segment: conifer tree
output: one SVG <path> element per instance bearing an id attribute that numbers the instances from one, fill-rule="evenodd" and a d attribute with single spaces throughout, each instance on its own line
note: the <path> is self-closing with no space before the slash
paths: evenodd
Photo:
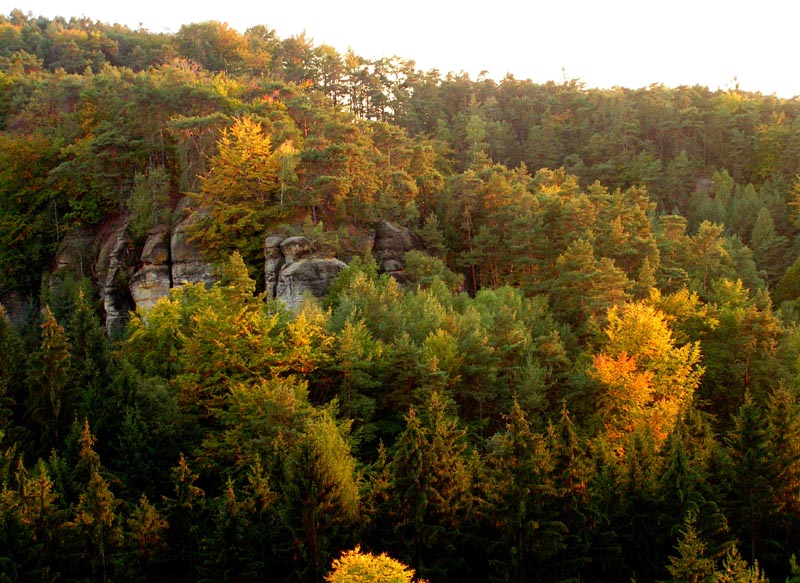
<path id="1" fill-rule="evenodd" d="M 744 555 L 752 562 L 761 557 L 770 543 L 770 525 L 777 511 L 775 488 L 778 466 L 777 461 L 769 448 L 768 428 L 763 410 L 748 394 L 733 421 L 733 426 L 726 439 L 726 451 L 730 461 L 727 475 L 724 479 L 727 486 L 726 513 L 729 517 L 732 531 L 741 540 Z"/>
<path id="2" fill-rule="evenodd" d="M 471 467 L 465 452 L 464 431 L 459 428 L 457 419 L 447 413 L 446 401 L 439 393 L 431 392 L 420 415 L 411 407 L 406 417 L 406 426 L 396 441 L 390 464 L 391 474 L 394 478 L 390 491 L 391 514 L 402 550 L 401 554 L 422 574 L 435 573 L 450 575 L 458 571 L 460 565 L 452 560 L 457 556 L 456 543 L 471 511 L 473 488 Z"/>
<path id="3" fill-rule="evenodd" d="M 552 576 L 548 571 L 548 561 L 565 546 L 564 538 L 568 528 L 559 520 L 555 503 L 557 496 L 552 455 L 544 435 L 532 433 L 528 420 L 516 401 L 507 419 L 506 431 L 495 437 L 488 467 L 493 470 L 487 498 L 491 505 L 491 512 L 495 517 L 498 530 L 494 547 L 493 560 L 499 580 L 514 581 L 547 580 Z"/>
<path id="4" fill-rule="evenodd" d="M 178 464 L 172 471 L 173 494 L 170 498 L 165 497 L 165 517 L 169 526 L 166 535 L 166 540 L 171 550 L 168 559 L 162 567 L 162 574 L 167 573 L 176 580 L 188 582 L 196 581 L 201 537 L 205 529 L 206 510 L 205 491 L 194 484 L 199 476 L 191 470 L 185 457 L 181 454 Z"/>
<path id="5" fill-rule="evenodd" d="M 31 357 L 29 364 L 27 410 L 30 420 L 39 428 L 40 434 L 39 445 L 45 451 L 60 444 L 65 419 L 71 411 L 74 400 L 67 390 L 71 365 L 69 342 L 64 330 L 58 323 L 47 305 L 41 325 L 41 343 L 39 349 Z"/>
<path id="6" fill-rule="evenodd" d="M 677 555 L 670 557 L 667 569 L 672 577 L 670 583 L 712 583 L 715 579 L 715 568 L 714 561 L 706 555 L 706 544 L 695 528 L 695 516 L 691 512 L 686 518 L 675 548 Z"/>
<path id="7" fill-rule="evenodd" d="M 290 551 L 304 558 L 304 566 L 297 572 L 305 581 L 319 581 L 325 572 L 334 550 L 339 545 L 348 543 L 348 536 L 360 515 L 360 493 L 358 487 L 355 461 L 342 430 L 327 410 L 322 410 L 307 418 L 303 433 L 286 442 L 276 441 L 275 446 L 278 451 L 284 450 L 278 461 L 279 494 L 277 511 L 294 547 Z"/>
<path id="8" fill-rule="evenodd" d="M 167 530 L 169 525 L 159 510 L 143 495 L 131 512 L 126 521 L 125 538 L 125 552 L 124 570 L 120 576 L 130 581 L 153 582 L 158 580 L 161 565 L 165 562 L 168 550 L 165 539 Z"/>
<path id="9" fill-rule="evenodd" d="M 88 476 L 77 504 L 72 524 L 76 531 L 77 542 L 86 546 L 84 552 L 89 561 L 93 580 L 103 583 L 113 579 L 115 557 L 121 545 L 122 539 L 122 529 L 117 511 L 120 503 L 111 491 L 107 482 L 101 474 L 100 458 L 94 449 L 95 439 L 90 430 L 88 421 L 85 421 L 80 440 L 80 454 L 79 462 Z"/>

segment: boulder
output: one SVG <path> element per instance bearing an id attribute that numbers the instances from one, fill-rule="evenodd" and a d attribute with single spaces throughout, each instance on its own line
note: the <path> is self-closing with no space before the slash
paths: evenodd
<path id="1" fill-rule="evenodd" d="M 379 268 L 387 274 L 403 270 L 402 258 L 406 252 L 418 247 L 418 242 L 409 229 L 396 226 L 388 221 L 382 220 L 375 229 L 374 255 Z"/>
<path id="2" fill-rule="evenodd" d="M 333 280 L 348 265 L 338 259 L 310 257 L 294 261 L 286 265 L 280 270 L 275 291 L 275 297 L 281 300 L 291 311 L 298 311 L 307 292 L 318 298 L 324 297 L 327 293 Z"/>

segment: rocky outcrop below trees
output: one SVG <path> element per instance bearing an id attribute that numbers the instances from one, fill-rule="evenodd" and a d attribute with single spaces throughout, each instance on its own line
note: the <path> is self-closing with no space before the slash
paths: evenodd
<path id="1" fill-rule="evenodd" d="M 98 288 L 109 334 L 126 323 L 132 310 L 147 310 L 167 295 L 174 286 L 200 282 L 210 287 L 217 280 L 213 264 L 205 260 L 190 235 L 193 226 L 205 218 L 201 211 L 191 210 L 183 200 L 175 213 L 173 226 L 159 225 L 150 231 L 143 245 L 134 243 L 126 218 L 118 217 L 109 221 L 96 231 L 81 230 L 73 232 L 64 237 L 56 257 L 56 268 L 52 281 L 67 272 L 93 278 Z M 309 240 L 302 236 L 272 235 L 264 240 L 264 258 L 265 289 L 268 296 L 281 300 L 291 311 L 298 311 L 307 294 L 321 299 L 327 294 L 334 279 L 347 266 L 345 262 L 317 251 Z M 381 271 L 403 280 L 403 255 L 420 244 L 409 230 L 382 220 L 368 235 L 371 249 Z M 11 313 L 22 313 L 16 306 L 12 306 Z M 5 303 L 13 304 L 9 296 Z"/>
<path id="2" fill-rule="evenodd" d="M 105 325 L 109 333 L 126 322 L 131 311 L 151 308 L 160 299 L 167 296 L 172 286 L 190 283 L 203 283 L 209 286 L 216 281 L 213 265 L 202 259 L 200 252 L 189 238 L 189 229 L 200 217 L 179 204 L 175 226 L 159 225 L 151 230 L 142 247 L 137 246 L 132 238 L 126 217 L 119 217 L 107 222 L 97 231 L 78 230 L 65 236 L 56 255 L 56 268 L 51 281 L 68 272 L 93 279 L 97 286 L 105 315 Z"/>
<path id="3" fill-rule="evenodd" d="M 375 230 L 373 253 L 380 270 L 398 279 L 401 283 L 405 282 L 403 256 L 410 250 L 421 247 L 421 241 L 407 228 L 397 226 L 387 220 L 381 220 Z"/>
<path id="4" fill-rule="evenodd" d="M 206 217 L 201 211 L 191 210 L 188 206 L 188 199 L 183 199 L 176 210 L 176 222 L 171 229 L 166 225 L 160 225 L 151 230 L 142 250 L 139 268 L 131 279 L 130 290 L 137 309 L 149 309 L 160 299 L 167 296 L 171 288 L 178 285 L 201 283 L 209 287 L 217 280 L 213 265 L 203 259 L 200 251 L 190 237 L 191 228 Z"/>
<path id="5" fill-rule="evenodd" d="M 298 311 L 307 293 L 320 299 L 326 295 L 334 278 L 348 265 L 337 258 L 314 256 L 311 243 L 304 237 L 300 236 L 283 238 L 279 236 L 270 236 L 265 239 L 265 284 L 268 295 L 282 301 L 290 310 Z"/>

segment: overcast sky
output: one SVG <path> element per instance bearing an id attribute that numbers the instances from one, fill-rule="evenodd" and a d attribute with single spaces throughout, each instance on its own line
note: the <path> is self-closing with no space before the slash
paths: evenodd
<path id="1" fill-rule="evenodd" d="M 741 89 L 786 97 L 800 95 L 800 69 L 796 63 L 798 58 L 800 3 L 790 0 L 674 0 L 657 2 L 646 0 L 570 0 L 528 1 L 492 0 L 479 3 L 468 0 L 409 0 L 390 2 L 362 0 L 280 0 L 228 0 L 181 2 L 166 0 L 76 0 L 68 3 L 61 0 L 0 0 L 0 12 L 7 15 L 14 7 L 37 16 L 84 16 L 107 23 L 118 23 L 155 32 L 177 32 L 182 24 L 217 20 L 243 32 L 252 25 L 265 24 L 283 38 L 304 32 L 318 45 L 327 43 L 343 53 L 349 48 L 367 58 L 398 56 L 416 61 L 417 68 L 469 73 L 474 79 L 482 70 L 498 81 L 508 73 L 540 83 L 550 80 L 579 79 L 590 87 L 622 86 L 636 88 L 658 83 L 670 86 L 701 84 L 714 89 L 738 83 Z"/>

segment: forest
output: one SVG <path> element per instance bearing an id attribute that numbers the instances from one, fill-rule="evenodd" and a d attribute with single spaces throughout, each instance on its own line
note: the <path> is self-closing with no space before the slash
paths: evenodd
<path id="1" fill-rule="evenodd" d="M 242 33 L 216 21 L 183 25 L 177 33 L 155 33 L 78 18 L 43 18 L 17 10 L 0 16 L 0 581 L 140 582 L 355 581 L 336 571 L 358 557 L 392 557 L 399 575 L 385 581 L 634 582 L 800 582 L 800 137 L 800 100 L 697 86 L 596 89 L 569 79 L 544 83 L 417 69 L 413 60 L 396 56 L 369 60 L 298 35 L 281 39 L 265 24 Z M 127 250 L 135 257 L 155 227 L 171 224 L 184 197 L 206 213 L 192 235 L 218 276 L 216 283 L 174 286 L 169 295 L 110 332 L 92 269 L 58 270 L 57 256 L 72 232 L 100 232 L 115 220 L 126 224 Z M 264 238 L 277 232 L 305 236 L 319 252 L 347 262 L 324 298 L 309 297 L 294 311 L 270 295 L 264 280 Z M 381 220 L 409 229 L 417 244 L 403 256 L 403 278 L 387 275 L 369 251 L 369 232 Z"/>

